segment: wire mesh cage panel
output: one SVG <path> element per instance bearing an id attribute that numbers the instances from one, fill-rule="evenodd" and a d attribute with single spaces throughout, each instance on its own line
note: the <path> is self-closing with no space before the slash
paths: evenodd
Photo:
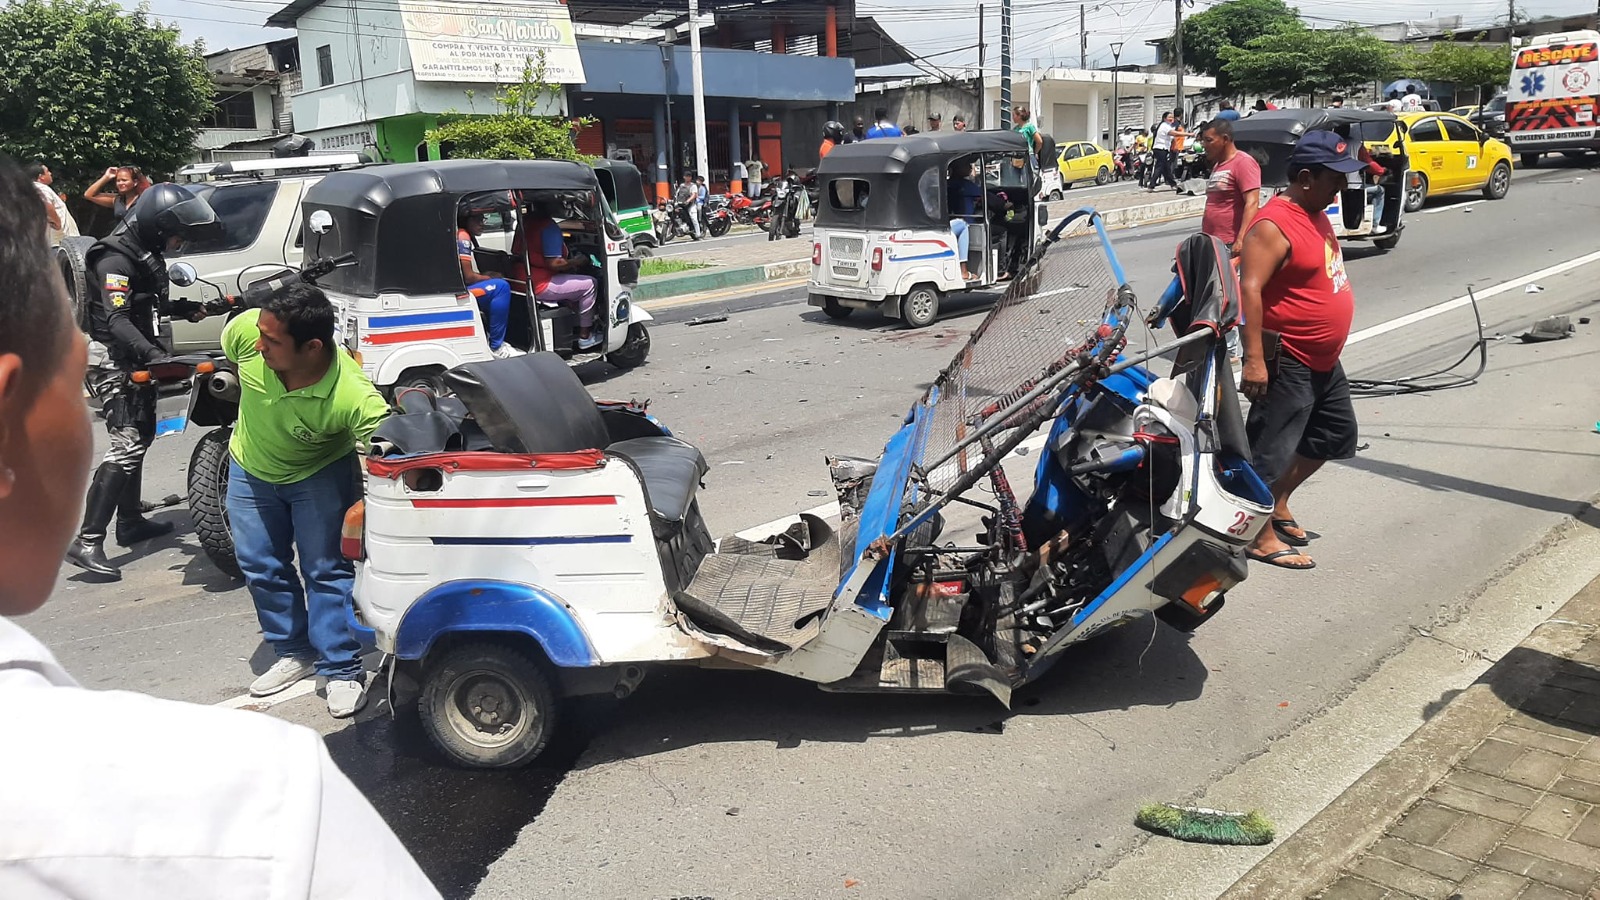
<path id="1" fill-rule="evenodd" d="M 1039 410 L 1052 408 L 1066 389 L 1088 375 L 1086 361 L 1108 362 L 1120 350 L 1131 302 L 1105 234 L 1084 217 L 1074 231 L 1047 246 L 1016 280 L 913 409 L 919 425 L 912 484 L 906 500 L 920 508 L 944 494 L 964 490 L 974 477 L 995 465 L 1019 427 L 1037 427 Z M 1040 384 L 1057 375 L 1065 375 L 1059 383 L 1020 409 L 1011 408 Z M 984 430 L 983 439 L 957 449 Z M 1064 372 L 1068 369 L 1084 369 L 1079 375 Z"/>

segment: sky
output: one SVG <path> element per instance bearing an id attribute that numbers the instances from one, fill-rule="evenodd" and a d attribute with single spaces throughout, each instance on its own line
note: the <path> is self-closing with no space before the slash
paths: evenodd
<path id="1" fill-rule="evenodd" d="M 875 17 L 894 38 L 935 67 L 970 66 L 977 64 L 977 23 L 972 0 L 857 0 L 857 15 Z M 261 23 L 288 0 L 147 0 L 152 16 L 178 26 L 186 39 L 202 39 L 209 51 L 234 48 L 294 35 L 292 31 L 264 28 Z M 1088 34 L 1088 61 L 1091 68 L 1112 64 L 1111 42 L 1123 42 L 1122 64 L 1142 64 L 1154 61 L 1154 50 L 1143 42 L 1164 37 L 1172 32 L 1174 11 L 1172 0 L 1096 0 L 1083 4 Z M 1299 3 L 1306 18 L 1314 24 L 1329 25 L 1347 21 L 1374 24 L 1460 15 L 1468 26 L 1506 21 L 1508 0 L 1339 0 L 1322 4 Z M 1014 57 L 1019 68 L 1051 64 L 1076 66 L 1079 58 L 1079 4 L 1057 0 L 1013 0 Z M 1567 15 L 1594 11 L 1596 0 L 1516 0 L 1519 16 Z M 984 0 L 988 67 L 997 66 L 999 46 L 999 0 Z M 1215 0 L 1193 0 L 1185 15 L 1213 6 Z M 138 0 L 118 0 L 131 10 Z"/>

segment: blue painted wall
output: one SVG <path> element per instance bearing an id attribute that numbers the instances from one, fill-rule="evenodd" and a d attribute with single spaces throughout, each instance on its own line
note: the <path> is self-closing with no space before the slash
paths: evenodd
<path id="1" fill-rule="evenodd" d="M 702 64 L 705 94 L 709 97 L 730 97 L 754 100 L 824 101 L 849 102 L 855 100 L 854 65 L 853 59 L 815 57 L 702 47 Z M 668 48 L 673 73 L 669 79 L 658 45 L 579 40 L 578 45 L 588 82 L 576 90 L 600 93 L 618 93 L 659 97 L 665 93 L 686 97 L 692 95 L 691 56 L 687 45 Z"/>

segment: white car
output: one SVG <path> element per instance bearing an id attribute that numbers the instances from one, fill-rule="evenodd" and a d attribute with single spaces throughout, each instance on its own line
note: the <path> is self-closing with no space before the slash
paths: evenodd
<path id="1" fill-rule="evenodd" d="M 192 242 L 181 251 L 164 254 L 169 263 L 183 260 L 195 266 L 200 278 L 218 285 L 227 294 L 239 293 L 245 283 L 287 266 L 299 268 L 303 254 L 301 201 L 306 191 L 329 172 L 362 164 L 357 155 L 328 155 L 229 162 L 213 165 L 203 173 L 185 170 L 191 177 L 200 173 L 205 180 L 187 186 L 209 202 L 226 228 L 222 236 L 201 242 Z M 178 354 L 219 350 L 224 318 L 212 317 L 195 324 L 179 317 L 170 323 L 173 352 Z M 66 239 L 58 250 L 58 264 L 76 302 L 85 297 L 84 257 L 94 238 Z M 185 287 L 171 286 L 171 299 L 202 299 L 202 283 Z"/>

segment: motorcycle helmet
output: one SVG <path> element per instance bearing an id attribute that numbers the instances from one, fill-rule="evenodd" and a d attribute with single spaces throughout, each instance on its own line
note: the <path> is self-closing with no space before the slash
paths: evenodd
<path id="1" fill-rule="evenodd" d="M 843 143 L 846 131 L 844 125 L 838 121 L 830 120 L 824 124 L 824 134 L 825 138 L 836 143 Z"/>
<path id="2" fill-rule="evenodd" d="M 169 238 L 176 237 L 185 241 L 215 237 L 224 233 L 224 227 L 209 203 L 183 186 L 168 182 L 154 185 L 141 194 L 126 216 L 123 224 L 127 232 L 145 251 L 158 254 L 163 251 Z"/>

